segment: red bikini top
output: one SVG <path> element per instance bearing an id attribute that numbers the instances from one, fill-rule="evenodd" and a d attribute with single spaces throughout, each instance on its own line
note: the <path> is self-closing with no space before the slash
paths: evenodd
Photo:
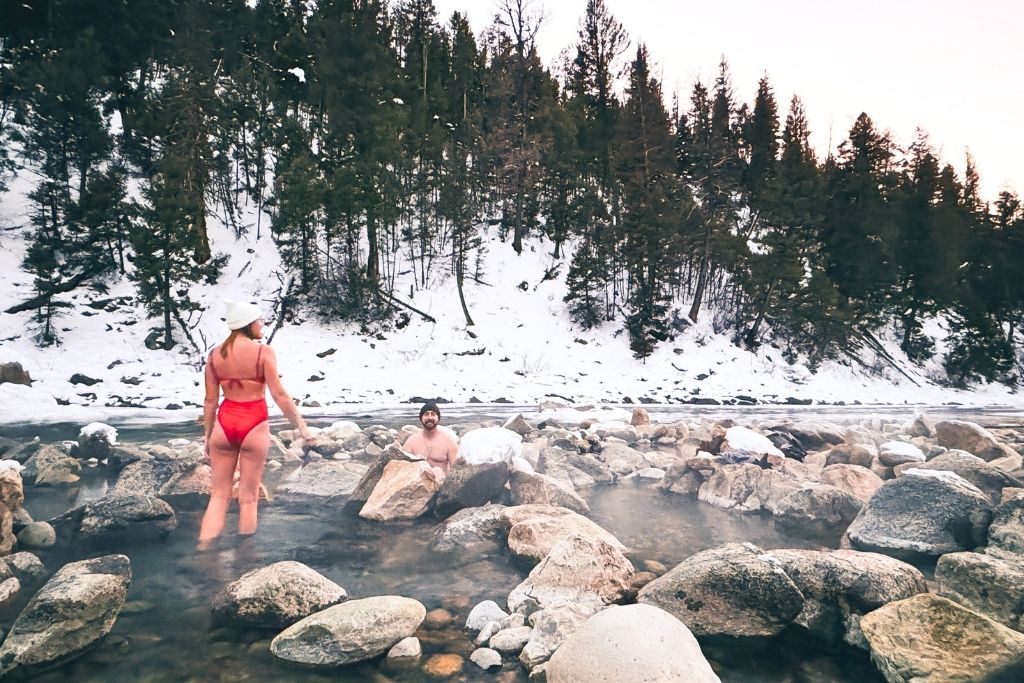
<path id="1" fill-rule="evenodd" d="M 257 375 L 253 377 L 231 378 L 220 377 L 214 364 L 214 350 L 211 350 L 208 360 L 208 364 L 214 379 L 219 384 L 222 382 L 227 382 L 229 387 L 234 387 L 243 388 L 242 381 L 249 381 L 265 383 L 265 379 L 263 369 L 261 363 L 262 346 L 259 346 L 256 362 Z"/>

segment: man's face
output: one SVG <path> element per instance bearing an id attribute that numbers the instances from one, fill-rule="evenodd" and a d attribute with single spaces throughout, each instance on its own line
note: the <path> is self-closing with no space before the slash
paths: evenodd
<path id="1" fill-rule="evenodd" d="M 429 410 L 423 413 L 420 417 L 420 422 L 426 430 L 431 430 L 435 428 L 439 422 L 439 416 L 436 412 Z"/>

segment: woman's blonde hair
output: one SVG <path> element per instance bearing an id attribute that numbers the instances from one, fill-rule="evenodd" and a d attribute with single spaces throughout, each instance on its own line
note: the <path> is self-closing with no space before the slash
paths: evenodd
<path id="1" fill-rule="evenodd" d="M 252 331 L 252 323 L 244 327 L 232 330 L 226 340 L 221 346 L 220 351 L 221 356 L 226 359 L 230 348 L 238 337 L 239 336 L 245 336 L 251 340 L 254 339 Z"/>

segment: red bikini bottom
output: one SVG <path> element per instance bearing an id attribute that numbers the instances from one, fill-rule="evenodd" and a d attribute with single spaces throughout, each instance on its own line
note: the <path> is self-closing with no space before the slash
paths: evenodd
<path id="1" fill-rule="evenodd" d="M 241 402 L 224 399 L 219 407 L 217 418 L 229 442 L 233 447 L 238 448 L 253 428 L 268 420 L 268 409 L 265 399 L 246 402 Z"/>

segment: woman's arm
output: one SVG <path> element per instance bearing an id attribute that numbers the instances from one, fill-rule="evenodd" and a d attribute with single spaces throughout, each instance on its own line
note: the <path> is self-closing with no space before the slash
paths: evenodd
<path id="1" fill-rule="evenodd" d="M 264 376 L 272 397 L 274 401 L 291 424 L 300 432 L 300 436 L 304 439 L 309 439 L 309 434 L 305 422 L 299 413 L 292 399 L 283 386 L 278 375 L 276 356 L 272 348 L 265 346 L 262 355 Z"/>
<path id="2" fill-rule="evenodd" d="M 215 379 L 209 362 L 207 362 L 204 373 L 205 387 L 204 412 L 203 414 L 204 436 L 208 441 L 214 426 L 219 397 L 219 386 Z"/>

